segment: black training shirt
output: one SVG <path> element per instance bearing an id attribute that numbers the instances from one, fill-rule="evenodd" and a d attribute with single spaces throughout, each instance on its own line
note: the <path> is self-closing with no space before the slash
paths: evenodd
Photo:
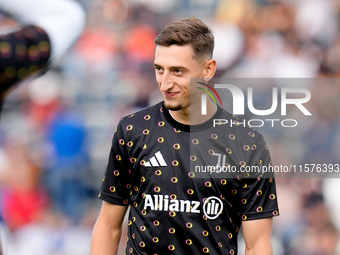
<path id="1" fill-rule="evenodd" d="M 237 254 L 237 237 L 242 221 L 270 217 L 278 215 L 278 209 L 275 185 L 275 179 L 264 176 L 260 173 L 253 175 L 242 172 L 214 174 L 206 172 L 207 166 L 214 166 L 221 163 L 225 166 L 235 166 L 238 170 L 242 166 L 271 165 L 268 149 L 262 136 L 252 129 L 239 125 L 212 125 L 212 119 L 236 119 L 219 107 L 211 120 L 199 125 L 191 126 L 181 124 L 174 120 L 163 104 L 159 103 L 121 119 L 114 135 L 108 163 L 99 197 L 111 203 L 130 206 L 126 254 L 156 254 L 160 255 L 171 254 Z"/>

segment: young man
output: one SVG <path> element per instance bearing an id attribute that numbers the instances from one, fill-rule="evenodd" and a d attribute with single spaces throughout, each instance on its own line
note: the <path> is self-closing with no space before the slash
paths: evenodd
<path id="1" fill-rule="evenodd" d="M 191 164 L 198 161 L 202 165 L 212 165 L 216 158 L 211 155 L 222 150 L 227 156 L 228 164 L 238 166 L 245 165 L 269 164 L 270 157 L 262 136 L 249 128 L 223 125 L 213 128 L 212 119 L 231 119 L 231 115 L 209 101 L 207 115 L 201 116 L 200 100 L 195 99 L 196 91 L 190 91 L 190 78 L 199 78 L 205 81 L 213 78 L 216 68 L 216 62 L 212 58 L 214 39 L 210 29 L 201 21 L 195 18 L 190 18 L 177 21 L 166 27 L 155 40 L 156 46 L 154 65 L 157 79 L 164 101 L 121 119 L 114 136 L 108 164 L 99 197 L 104 200 L 100 214 L 94 228 L 91 251 L 92 255 L 116 254 L 121 233 L 121 226 L 126 210 L 130 208 L 126 254 L 237 254 L 237 236 L 242 222 L 247 255 L 272 255 L 271 235 L 272 225 L 272 216 L 278 215 L 278 211 L 274 179 L 258 178 L 249 178 L 245 175 L 235 177 L 217 178 L 210 176 L 198 176 Z"/>

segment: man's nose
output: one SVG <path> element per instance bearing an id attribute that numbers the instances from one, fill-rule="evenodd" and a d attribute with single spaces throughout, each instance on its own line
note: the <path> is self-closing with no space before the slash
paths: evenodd
<path id="1" fill-rule="evenodd" d="M 174 82 L 170 72 L 165 71 L 162 76 L 161 79 L 161 90 L 166 91 L 170 89 L 172 86 L 173 88 Z"/>

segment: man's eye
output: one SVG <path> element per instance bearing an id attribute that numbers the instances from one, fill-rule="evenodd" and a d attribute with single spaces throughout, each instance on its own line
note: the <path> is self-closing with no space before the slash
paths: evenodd
<path id="1" fill-rule="evenodd" d="M 182 70 L 178 69 L 174 70 L 174 73 L 179 74 L 183 73 L 182 72 Z"/>
<path id="2" fill-rule="evenodd" d="M 163 69 L 159 67 L 155 67 L 155 69 L 158 73 L 162 73 L 163 71 Z"/>

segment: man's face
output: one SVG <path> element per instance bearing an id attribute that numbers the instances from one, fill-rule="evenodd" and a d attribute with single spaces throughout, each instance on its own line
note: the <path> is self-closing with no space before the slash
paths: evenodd
<path id="1" fill-rule="evenodd" d="M 190 105 L 190 78 L 199 78 L 203 77 L 204 71 L 204 66 L 205 62 L 196 60 L 193 59 L 194 53 L 191 45 L 177 46 L 179 45 L 163 46 L 157 45 L 155 53 L 155 60 L 154 62 L 156 78 L 164 98 L 165 107 L 170 110 L 176 111 L 188 108 Z"/>

